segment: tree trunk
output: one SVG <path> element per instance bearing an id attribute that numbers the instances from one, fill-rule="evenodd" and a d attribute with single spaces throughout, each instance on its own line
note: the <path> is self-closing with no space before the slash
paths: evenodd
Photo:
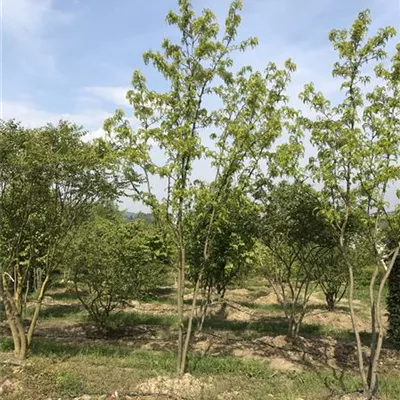
<path id="1" fill-rule="evenodd" d="M 182 368 L 183 360 L 184 334 L 184 316 L 183 307 L 184 303 L 183 300 L 184 295 L 185 267 L 185 249 L 181 248 L 180 251 L 180 256 L 178 274 L 177 300 L 178 312 L 178 350 L 177 371 L 177 375 L 179 376 L 183 375 L 184 372 Z"/>
<path id="2" fill-rule="evenodd" d="M 378 295 L 376 301 L 376 310 L 375 315 L 377 326 L 377 339 L 371 343 L 371 356 L 368 369 L 368 377 L 370 377 L 368 384 L 368 388 L 371 394 L 375 393 L 377 389 L 377 368 L 382 346 L 384 334 L 384 325 L 382 320 L 381 305 L 383 290 L 387 280 L 392 270 L 395 263 L 400 250 L 400 244 L 396 249 L 392 255 L 392 258 L 381 281 L 379 286 Z"/>
<path id="3" fill-rule="evenodd" d="M 349 271 L 349 306 L 352 325 L 356 340 L 358 362 L 359 370 L 362 382 L 363 388 L 366 389 L 368 385 L 367 384 L 366 374 L 365 374 L 363 357 L 362 346 L 357 324 L 353 298 L 354 296 L 354 278 L 353 269 L 351 263 L 347 262 Z"/>
<path id="4" fill-rule="evenodd" d="M 287 337 L 292 340 L 295 340 L 298 330 L 298 325 L 296 321 L 294 316 L 290 316 L 289 318 L 289 322 L 287 334 Z"/>
<path id="5" fill-rule="evenodd" d="M 211 297 L 211 286 L 208 286 L 207 290 L 207 294 L 205 297 L 205 303 L 202 308 L 201 312 L 200 323 L 198 327 L 198 331 L 201 331 L 203 327 L 206 316 L 207 315 L 208 307 L 211 302 L 210 295 Z"/>
<path id="6" fill-rule="evenodd" d="M 336 303 L 335 298 L 335 294 L 331 291 L 327 291 L 325 295 L 328 311 L 334 311 L 335 309 Z"/>
<path id="7" fill-rule="evenodd" d="M 22 318 L 21 314 L 19 313 L 16 305 L 12 296 L 7 289 L 2 291 L 2 294 L 6 312 L 7 318 L 11 332 L 13 340 L 14 348 L 14 353 L 17 359 L 21 360 L 25 360 L 27 353 L 28 345 Z"/>
<path id="8" fill-rule="evenodd" d="M 15 319 L 12 312 L 11 307 L 5 295 L 6 294 L 2 294 L 4 306 L 8 324 L 10 329 L 13 341 L 14 347 L 14 353 L 18 358 L 18 356 L 20 352 L 21 344 L 18 331 L 16 324 Z"/>
<path id="9" fill-rule="evenodd" d="M 193 318 L 195 313 L 196 307 L 197 297 L 200 285 L 201 279 L 201 272 L 200 275 L 197 280 L 195 288 L 193 295 L 191 312 L 189 317 L 185 340 L 182 352 L 181 359 L 181 363 L 180 374 L 181 376 L 184 372 L 185 374 L 187 359 L 188 351 L 192 333 Z"/>
<path id="10" fill-rule="evenodd" d="M 37 324 L 42 303 L 49 280 L 49 275 L 47 274 L 45 279 L 42 283 L 40 288 L 39 295 L 37 301 L 32 319 L 29 328 L 27 338 L 28 346 L 30 346 L 32 340 L 33 334 Z"/>

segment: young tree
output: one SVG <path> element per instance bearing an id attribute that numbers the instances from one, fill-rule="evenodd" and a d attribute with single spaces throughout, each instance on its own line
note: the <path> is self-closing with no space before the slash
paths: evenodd
<path id="1" fill-rule="evenodd" d="M 262 245 L 257 249 L 261 266 L 273 289 L 288 321 L 288 337 L 296 339 L 303 319 L 306 313 L 309 299 L 318 285 L 317 272 L 321 259 L 329 249 L 330 244 L 327 226 L 323 218 L 318 215 L 319 204 L 318 195 L 310 186 L 300 182 L 290 183 L 283 181 L 268 192 L 257 196 L 262 202 L 262 213 L 260 229 L 260 241 Z"/>
<path id="2" fill-rule="evenodd" d="M 119 194 L 111 175 L 109 159 L 100 155 L 98 147 L 82 141 L 83 132 L 76 126 L 66 122 L 60 122 L 58 126 L 49 125 L 38 129 L 25 129 L 13 121 L 1 122 L 0 131 L 0 163 L 1 273 L 0 290 L 14 343 L 15 355 L 21 360 L 25 358 L 37 323 L 42 302 L 54 270 L 60 265 L 69 242 L 65 239 L 68 233 L 85 219 L 88 208 L 92 202 L 115 198 Z M 23 293 L 32 270 L 39 265 L 44 272 L 44 278 L 38 291 L 33 315 L 26 333 L 22 313 L 26 299 Z"/>
<path id="3" fill-rule="evenodd" d="M 340 301 L 346 292 L 348 284 L 348 276 L 347 267 L 343 260 L 339 251 L 335 245 L 330 248 L 327 248 L 321 255 L 317 261 L 316 266 L 316 278 L 318 281 L 319 285 L 325 296 L 327 307 L 329 311 L 334 311 L 338 302 Z"/>
<path id="4" fill-rule="evenodd" d="M 320 93 L 316 92 L 312 84 L 307 85 L 301 97 L 317 115 L 317 119 L 306 123 L 311 132 L 311 140 L 317 150 L 317 158 L 310 161 L 310 169 L 315 179 L 323 184 L 323 192 L 327 206 L 324 213 L 336 230 L 338 245 L 349 272 L 349 304 L 353 328 L 355 334 L 359 368 L 363 389 L 367 396 L 373 396 L 377 389 L 377 369 L 384 333 L 381 301 L 384 286 L 391 271 L 399 251 L 398 242 L 390 252 L 382 241 L 382 230 L 380 224 L 386 213 L 386 195 L 389 185 L 399 179 L 400 110 L 400 46 L 398 44 L 390 66 L 386 66 L 382 63 L 376 63 L 374 70 L 376 82 L 370 90 L 365 87 L 373 78 L 364 71 L 371 62 L 388 61 L 385 47 L 389 39 L 395 36 L 396 32 L 392 27 L 380 29 L 374 36 L 368 37 L 368 31 L 371 20 L 368 11 L 362 11 L 349 30 L 333 30 L 330 34 L 330 39 L 340 59 L 333 67 L 333 76 L 343 79 L 340 88 L 344 96 L 344 100 L 335 106 Z M 374 268 L 370 281 L 370 297 L 372 342 L 366 372 L 364 363 L 362 345 L 353 302 L 354 290 L 354 265 L 350 258 L 351 238 L 347 234 L 349 226 L 349 219 L 355 215 L 361 216 L 371 252 L 374 256 Z M 377 285 L 379 271 L 383 271 L 382 278 Z"/>
<path id="5" fill-rule="evenodd" d="M 202 328 L 213 294 L 217 295 L 218 301 L 222 300 L 228 285 L 247 276 L 254 264 L 253 249 L 255 244 L 258 215 L 257 205 L 244 193 L 242 188 L 236 187 L 227 190 L 226 198 L 223 207 L 219 207 L 211 223 L 208 214 L 210 207 L 210 185 L 205 185 L 197 190 L 192 209 L 188 214 L 188 243 L 187 252 L 189 271 L 188 276 L 194 285 L 199 282 L 202 297 L 198 330 Z M 208 240 L 208 254 L 204 255 L 204 247 Z"/>
<path id="6" fill-rule="evenodd" d="M 210 10 L 204 10 L 197 18 L 189 0 L 179 0 L 179 13 L 171 12 L 167 15 L 167 22 L 179 29 L 180 39 L 176 44 L 165 38 L 162 44 L 163 52 L 146 52 L 143 57 L 146 64 L 152 64 L 163 76 L 169 87 L 165 93 L 148 89 L 145 78 L 138 70 L 134 72 L 132 81 L 133 89 L 126 94 L 134 109 L 134 114 L 141 126 L 133 132 L 121 111 L 105 123 L 105 128 L 110 134 L 114 133 L 114 148 L 120 152 L 123 172 L 132 182 L 138 198 L 150 206 L 160 227 L 174 238 L 177 250 L 178 312 L 178 357 L 177 372 L 180 376 L 185 370 L 196 299 L 203 271 L 210 258 L 210 251 L 214 228 L 214 218 L 223 205 L 234 178 L 244 185 L 257 168 L 259 159 L 266 157 L 267 150 L 282 131 L 284 114 L 291 114 L 291 110 L 281 107 L 286 99 L 284 92 L 295 65 L 288 60 L 285 70 L 279 70 L 274 64 L 270 64 L 264 73 L 254 72 L 248 67 L 242 68 L 234 75 L 231 70 L 233 63 L 231 55 L 234 51 L 245 49 L 256 44 L 256 39 L 235 43 L 240 19 L 241 2 L 236 0 L 231 3 L 222 33 L 214 15 Z M 203 157 L 210 160 L 215 169 L 215 177 L 210 186 L 210 206 L 204 216 L 206 231 L 203 246 L 203 264 L 200 268 L 194 292 L 191 316 L 185 326 L 183 311 L 183 300 L 187 269 L 187 217 L 195 191 L 192 175 L 195 161 Z M 151 179 L 154 175 L 165 180 L 166 196 L 162 199 L 157 198 L 152 191 Z M 204 136 L 211 129 L 215 130 L 209 137 L 215 142 L 207 149 L 204 144 Z M 162 151 L 164 162 L 160 165 L 159 153 L 156 161 L 151 149 L 151 145 Z M 212 96 L 223 105 L 218 111 L 209 105 Z M 139 167 L 146 189 L 142 190 L 139 184 L 138 171 L 133 166 Z"/>

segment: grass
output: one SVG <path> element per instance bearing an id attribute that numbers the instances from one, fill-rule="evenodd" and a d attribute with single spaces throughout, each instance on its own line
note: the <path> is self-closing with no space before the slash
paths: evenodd
<path id="1" fill-rule="evenodd" d="M 366 304 L 369 304 L 370 300 L 369 293 L 369 286 L 360 285 L 356 285 L 355 287 L 354 294 L 354 298 Z M 382 301 L 384 307 L 386 306 L 386 302 L 388 290 L 387 285 L 383 288 Z M 376 291 L 378 287 L 379 286 L 376 286 Z"/>
<path id="2" fill-rule="evenodd" d="M 270 335 L 272 336 L 285 335 L 288 329 L 288 322 L 283 316 L 270 316 L 253 321 L 241 321 L 221 319 L 216 317 L 205 318 L 204 325 L 204 330 L 217 330 L 237 332 L 250 332 L 260 335 Z M 137 326 L 173 327 L 177 327 L 178 323 L 178 319 L 176 315 L 170 314 L 155 314 L 135 312 L 126 312 L 122 311 L 115 314 L 111 314 L 109 318 L 110 333 L 117 333 L 125 328 Z M 302 323 L 300 330 L 300 336 L 309 337 L 315 336 L 319 337 L 326 336 L 331 336 L 337 339 L 352 339 L 352 333 L 346 330 L 312 324 L 308 324 Z M 83 322 L 87 319 L 79 307 L 71 306 L 71 310 L 67 311 L 67 306 L 55 306 L 44 310 L 42 319 L 59 318 L 63 320 L 66 318 L 71 319 L 75 318 Z M 271 308 L 276 311 L 277 309 L 273 307 Z M 363 336 L 367 338 L 368 334 Z"/>
<path id="3" fill-rule="evenodd" d="M 77 396 L 84 391 L 84 386 L 81 375 L 74 371 L 61 371 L 57 373 L 56 380 L 58 392 L 62 395 L 67 395 L 65 396 L 72 397 Z"/>
<path id="4" fill-rule="evenodd" d="M 279 304 L 260 304 L 252 302 L 242 301 L 236 301 L 236 303 L 251 309 L 257 309 L 264 310 L 272 312 L 276 311 L 278 312 L 282 312 L 282 306 Z"/>
<path id="5" fill-rule="evenodd" d="M 259 334 L 273 336 L 286 335 L 288 328 L 288 323 L 284 317 L 268 317 L 267 318 L 254 321 L 231 321 L 212 318 L 207 318 L 204 323 L 204 329 L 220 330 L 245 333 L 248 332 L 254 332 Z M 329 336 L 339 340 L 353 340 L 353 335 L 351 331 L 313 324 L 309 324 L 303 323 L 300 328 L 299 335 L 305 337 L 325 337 Z M 367 341 L 371 338 L 369 334 L 361 332 L 362 341 Z"/>
<path id="6" fill-rule="evenodd" d="M 81 319 L 86 314 L 83 308 L 80 304 L 76 304 L 60 305 L 56 304 L 51 306 L 43 307 L 40 312 L 40 319 L 42 320 L 58 318 L 65 320 L 66 319 Z M 33 315 L 34 309 L 29 307 L 26 311 L 26 316 L 30 317 Z"/>
<path id="7" fill-rule="evenodd" d="M 134 391 L 137 384 L 149 378 L 161 375 L 174 375 L 177 354 L 164 348 L 160 351 L 140 349 L 132 346 L 132 341 L 136 339 L 134 331 L 126 330 L 126 341 L 108 340 L 72 340 L 68 337 L 51 339 L 39 336 L 34 338 L 30 352 L 28 365 L 17 376 L 24 388 L 23 392 L 2 396 L 3 400 L 31 400 L 47 398 L 68 399 L 86 394 L 100 396 L 115 390 L 122 392 Z M 240 358 L 230 355 L 224 356 L 220 355 L 209 355 L 191 354 L 188 363 L 190 373 L 205 381 L 212 377 L 212 392 L 205 393 L 204 400 L 214 400 L 218 394 L 228 391 L 240 391 L 240 399 L 246 399 L 313 400 L 327 398 L 328 394 L 356 390 L 360 383 L 357 375 L 349 372 L 343 375 L 326 368 L 316 368 L 304 362 L 302 373 L 282 372 L 269 368 L 268 357 L 264 360 Z M 221 331 L 220 335 L 235 335 L 245 342 L 264 335 L 274 336 L 287 334 L 287 322 L 279 305 L 274 304 L 268 305 L 256 304 L 250 300 L 264 294 L 264 286 L 255 287 L 258 282 L 254 281 L 248 301 L 237 302 L 247 308 L 267 311 L 266 316 L 255 321 L 232 321 L 215 316 L 205 319 L 204 330 Z M 169 341 L 176 332 L 177 318 L 175 314 L 158 314 L 122 311 L 111 316 L 110 323 L 114 326 L 126 329 L 137 326 L 148 326 L 158 334 L 166 332 Z M 46 305 L 41 312 L 42 329 L 60 325 L 66 319 L 81 323 L 86 321 L 86 314 L 72 292 L 58 292 L 51 294 L 52 299 L 66 303 Z M 330 326 L 303 323 L 299 335 L 306 337 L 318 337 L 331 336 L 339 340 L 354 341 L 352 332 Z M 380 395 L 382 400 L 392 400 L 399 398 L 400 388 L 399 372 L 394 372 L 380 376 Z M 148 301 L 155 304 L 177 304 L 171 288 L 159 288 Z M 8 352 L 12 350 L 11 338 L 1 337 L 0 342 L 0 352 Z M 363 302 L 368 299 L 368 288 L 357 288 L 355 297 Z M 2 376 L 16 379 L 10 367 L 2 367 Z M 370 335 L 362 332 L 362 339 L 366 344 L 370 339 Z"/>
<path id="8" fill-rule="evenodd" d="M 31 352 L 30 362 L 21 378 L 26 389 L 23 395 L 3 397 L 4 400 L 35 399 L 53 397 L 65 399 L 84 394 L 101 395 L 117 390 L 121 392 L 133 391 L 136 385 L 146 379 L 160 375 L 173 375 L 175 370 L 176 354 L 166 351 L 160 352 L 141 350 L 133 350 L 124 344 L 96 344 L 96 348 L 83 346 L 76 343 L 61 343 L 38 338 Z M 189 369 L 191 374 L 206 382 L 212 376 L 212 393 L 206 394 L 205 399 L 215 399 L 219 392 L 239 390 L 243 399 L 262 399 L 271 398 L 283 400 L 294 400 L 300 397 L 307 399 L 321 399 L 333 392 L 356 390 L 359 385 L 358 377 L 350 373 L 336 375 L 327 369 L 317 369 L 305 370 L 300 373 L 275 371 L 269 368 L 267 360 L 241 359 L 231 356 L 201 356 L 192 354 L 189 359 Z M 400 390 L 398 375 L 393 374 L 383 377 L 380 385 L 382 400 L 395 399 Z M 1 349 L 5 349 L 5 342 L 2 338 Z"/>

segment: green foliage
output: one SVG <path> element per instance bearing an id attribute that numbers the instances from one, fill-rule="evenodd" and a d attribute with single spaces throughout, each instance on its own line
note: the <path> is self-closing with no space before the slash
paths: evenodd
<path id="1" fill-rule="evenodd" d="M 270 254 L 276 261 L 272 263 L 277 269 L 273 274 L 278 274 L 283 283 L 292 280 L 313 280 L 316 267 L 316 262 L 326 248 L 332 246 L 332 235 L 328 225 L 320 213 L 321 205 L 316 191 L 310 186 L 300 182 L 290 183 L 284 181 L 274 187 L 267 193 L 258 193 L 257 197 L 262 202 L 262 213 L 261 224 L 259 229 L 262 242 L 269 250 Z M 273 268 L 270 263 L 269 267 Z"/>
<path id="2" fill-rule="evenodd" d="M 328 266 L 323 264 L 323 260 L 334 246 L 332 242 L 332 231 L 320 212 L 322 206 L 318 194 L 310 185 L 297 181 L 290 183 L 283 181 L 281 183 L 271 188 L 269 192 L 260 189 L 256 195 L 262 205 L 262 214 L 260 230 L 260 243 L 257 250 L 259 260 L 262 266 L 262 270 L 271 284 L 280 303 L 284 307 L 285 314 L 289 321 L 288 336 L 296 337 L 307 308 L 308 299 L 318 283 L 324 283 L 328 277 L 323 270 Z"/>
<path id="3" fill-rule="evenodd" d="M 399 350 L 400 348 L 400 257 L 397 258 L 392 271 L 389 277 L 388 284 L 387 306 L 389 325 L 388 334 Z M 398 206 L 393 214 L 390 215 L 388 229 L 389 233 L 388 238 L 392 245 L 400 240 L 400 207 Z"/>
<path id="4" fill-rule="evenodd" d="M 115 211 L 106 213 L 93 210 L 92 218 L 75 233 L 68 255 L 68 267 L 76 288 L 78 297 L 100 329 L 106 329 L 110 313 L 128 300 L 141 298 L 158 284 L 162 283 L 168 262 L 168 256 L 163 242 L 154 225 L 138 219 L 130 222 L 124 222 L 121 213 Z"/>
<path id="5" fill-rule="evenodd" d="M 323 192 L 331 206 L 324 211 L 327 216 L 335 225 L 341 225 L 348 216 L 360 211 L 364 216 L 364 225 L 374 226 L 375 219 L 380 218 L 384 205 L 384 197 L 388 184 L 399 178 L 400 174 L 399 162 L 400 122 L 398 111 L 400 107 L 399 74 L 400 46 L 398 45 L 390 67 L 386 68 L 380 63 L 375 64 L 375 77 L 378 82 L 368 93 L 364 86 L 372 79 L 365 71 L 373 61 L 387 60 L 386 42 L 397 33 L 393 27 L 382 28 L 375 36 L 368 37 L 368 31 L 371 21 L 368 10 L 360 13 L 350 30 L 333 30 L 330 35 L 330 39 L 341 60 L 334 64 L 333 75 L 342 80 L 341 88 L 345 99 L 335 107 L 321 92 L 316 92 L 313 84 L 307 85 L 300 97 L 318 115 L 316 120 L 305 120 L 305 125 L 311 132 L 311 141 L 318 151 L 317 157 L 310 160 L 309 168 L 316 180 L 323 183 Z"/>
<path id="6" fill-rule="evenodd" d="M 398 258 L 394 266 L 389 279 L 388 289 L 387 305 L 389 316 L 389 328 L 388 333 L 390 337 L 395 344 L 398 349 L 400 349 L 400 259 Z"/>
<path id="7" fill-rule="evenodd" d="M 320 287 L 324 293 L 328 309 L 332 312 L 334 310 L 336 305 L 344 295 L 348 285 L 348 273 L 347 266 L 344 261 L 342 255 L 337 247 L 325 248 L 316 263 L 316 269 L 315 276 L 318 281 Z"/>
<path id="8" fill-rule="evenodd" d="M 259 168 L 260 159 L 270 156 L 270 148 L 285 128 L 292 132 L 287 120 L 294 116 L 294 111 L 284 105 L 287 100 L 285 92 L 295 65 L 289 59 L 282 70 L 271 62 L 262 74 L 247 66 L 234 73 L 232 54 L 236 51 L 243 51 L 256 45 L 258 40 L 252 38 L 239 42 L 237 32 L 240 22 L 241 1 L 232 1 L 222 30 L 211 10 L 205 8 L 200 15 L 196 15 L 189 0 L 178 0 L 178 12 L 170 11 L 165 21 L 179 31 L 179 40 L 163 39 L 160 51 L 148 51 L 143 54 L 144 63 L 152 66 L 163 76 L 167 90 L 160 92 L 151 89 L 141 71 L 134 71 L 132 79 L 132 89 L 126 94 L 139 124 L 137 129 L 132 129 L 121 110 L 117 110 L 116 115 L 105 122 L 104 127 L 111 137 L 110 145 L 118 154 L 120 167 L 127 180 L 131 182 L 135 197 L 151 208 L 154 217 L 166 236 L 174 240 L 176 247 L 176 261 L 178 273 L 178 312 L 181 322 L 179 326 L 178 353 L 183 347 L 184 335 L 190 337 L 191 327 L 184 333 L 182 301 L 185 287 L 188 251 L 191 206 L 198 189 L 192 177 L 195 162 L 201 158 L 209 160 L 217 172 L 211 185 L 210 208 L 203 216 L 202 225 L 207 233 L 203 238 L 204 259 L 208 264 L 215 232 L 214 219 L 223 207 L 234 179 L 240 184 L 241 190 L 246 191 L 251 177 Z M 154 176 L 161 178 L 166 194 L 162 199 L 156 197 L 152 191 L 151 181 Z M 204 136 L 209 133 L 212 144 L 208 146 Z M 184 364 L 187 356 L 183 355 L 178 361 Z M 154 146 L 159 150 L 156 155 L 151 150 Z M 179 374 L 184 371 L 178 365 Z M 204 262 L 200 269 L 207 267 Z"/>
<path id="9" fill-rule="evenodd" d="M 189 217 L 191 224 L 188 236 L 190 240 L 188 247 L 188 260 L 190 267 L 190 279 L 195 283 L 202 271 L 202 288 L 212 290 L 216 290 L 219 295 L 223 296 L 228 285 L 238 279 L 242 279 L 248 274 L 251 267 L 254 263 L 253 248 L 256 238 L 256 234 L 258 214 L 256 205 L 238 188 L 233 188 L 229 190 L 226 201 L 214 218 L 211 227 L 208 220 L 205 216 L 210 209 L 210 187 L 204 187 L 196 197 L 196 202 L 192 212 Z M 212 228 L 212 236 L 207 261 L 205 261 L 204 244 Z"/>
<path id="10" fill-rule="evenodd" d="M 16 357 L 24 359 L 39 317 L 40 307 L 50 281 L 54 273 L 60 266 L 70 242 L 70 232 L 84 221 L 93 202 L 109 201 L 114 199 L 120 195 L 119 185 L 114 176 L 112 157 L 96 143 L 83 142 L 83 129 L 62 120 L 56 127 L 50 124 L 44 127 L 35 129 L 27 129 L 12 121 L 0 121 L 0 128 L 0 283 L 0 292 L 4 302 L 8 321 L 14 341 Z M 36 283 L 36 305 L 27 334 L 24 329 L 22 313 L 25 307 L 32 280 Z"/>
<path id="11" fill-rule="evenodd" d="M 335 106 L 321 92 L 317 92 L 312 84 L 307 85 L 300 96 L 315 114 L 314 120 L 304 118 L 304 125 L 311 133 L 311 142 L 317 150 L 317 157 L 310 159 L 309 170 L 313 179 L 321 184 L 325 207 L 323 213 L 337 232 L 337 242 L 349 271 L 349 302 L 356 342 L 358 363 L 364 391 L 368 396 L 373 395 L 377 387 L 377 369 L 384 333 L 381 311 L 383 288 L 390 273 L 391 261 L 386 260 L 387 247 L 384 241 L 380 222 L 386 214 L 386 197 L 388 187 L 399 181 L 400 174 L 400 43 L 396 47 L 395 53 L 390 61 L 386 50 L 387 42 L 397 34 L 393 27 L 386 27 L 379 30 L 372 36 L 368 35 L 371 19 L 368 10 L 360 12 L 349 30 L 333 30 L 330 34 L 330 40 L 340 59 L 333 66 L 332 75 L 341 80 L 340 89 L 344 98 Z M 371 296 L 371 323 L 372 337 L 367 374 L 364 366 L 362 345 L 356 323 L 356 311 L 353 304 L 355 266 L 350 254 L 353 247 L 365 243 L 366 248 L 360 248 L 358 254 L 365 252 L 373 255 L 373 269 L 370 276 Z M 364 236 L 361 241 L 349 234 L 349 220 L 355 216 L 360 218 L 360 232 Z M 382 273 L 378 291 L 374 290 L 380 270 Z M 371 65 L 375 76 L 370 75 Z M 400 246 L 398 241 L 395 248 Z"/>
<path id="12" fill-rule="evenodd" d="M 261 231 L 264 238 L 268 241 L 278 240 L 282 239 L 294 244 L 305 245 L 311 242 L 322 246 L 330 244 L 332 235 L 330 230 L 324 219 L 320 215 L 322 205 L 319 199 L 319 193 L 309 185 L 299 182 L 291 183 L 284 181 L 270 188 L 270 191 L 257 193 L 257 198 L 263 203 L 263 217 Z"/>
<path id="13" fill-rule="evenodd" d="M 105 154 L 100 156 L 96 144 L 82 142 L 83 131 L 76 126 L 63 121 L 57 126 L 48 125 L 38 129 L 25 129 L 13 121 L 1 122 L 0 132 L 1 192 L 1 249 L 2 271 L 12 272 L 14 268 L 19 269 L 25 280 L 31 267 L 43 268 L 48 274 L 57 266 L 68 242 L 64 240 L 67 233 L 84 220 L 88 209 L 92 202 L 117 197 L 119 193 L 112 174 L 110 161 Z"/>

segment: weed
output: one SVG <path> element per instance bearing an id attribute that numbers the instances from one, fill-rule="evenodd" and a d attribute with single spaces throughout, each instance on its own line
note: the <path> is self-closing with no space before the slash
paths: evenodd
<path id="1" fill-rule="evenodd" d="M 84 387 L 81 376 L 75 372 L 69 371 L 62 371 L 57 374 L 56 381 L 59 394 L 70 396 L 77 396 L 83 392 Z"/>

